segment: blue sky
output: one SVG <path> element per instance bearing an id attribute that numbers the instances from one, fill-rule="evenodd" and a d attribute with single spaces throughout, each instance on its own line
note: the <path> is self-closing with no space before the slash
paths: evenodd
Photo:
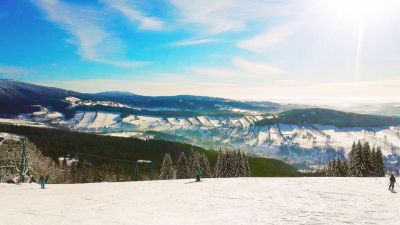
<path id="1" fill-rule="evenodd" d="M 321 0 L 288 1 L 270 0 L 243 1 L 239 0 L 217 0 L 213 1 L 195 0 L 169 0 L 151 1 L 129 0 L 66 1 L 56 0 L 2 0 L 0 6 L 0 78 L 8 78 L 71 89 L 84 92 L 96 92 L 110 90 L 128 91 L 146 95 L 166 95 L 185 94 L 206 95 L 244 99 L 267 99 L 282 98 L 297 99 L 314 98 L 337 99 L 361 98 L 374 99 L 400 99 L 400 44 L 400 2 L 395 0 L 339 0 L 335 1 Z"/>

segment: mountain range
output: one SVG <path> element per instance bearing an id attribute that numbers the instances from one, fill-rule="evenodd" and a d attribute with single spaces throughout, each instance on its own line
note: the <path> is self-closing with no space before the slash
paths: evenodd
<path id="1" fill-rule="evenodd" d="M 297 104 L 283 104 L 267 101 L 241 101 L 214 97 L 185 95 L 152 97 L 123 92 L 84 93 L 26 83 L 13 80 L 0 80 L 0 114 L 2 118 L 0 122 L 17 124 L 45 126 L 104 135 L 149 139 L 150 138 L 188 143 L 211 149 L 217 149 L 221 147 L 240 148 L 258 156 L 282 159 L 304 170 L 316 170 L 335 157 L 345 158 L 353 141 L 368 141 L 373 145 L 381 147 L 386 157 L 387 166 L 399 167 L 398 156 L 400 145 L 400 117 L 396 116 L 362 114 L 354 112 L 346 112 L 325 108 L 319 108 Z"/>

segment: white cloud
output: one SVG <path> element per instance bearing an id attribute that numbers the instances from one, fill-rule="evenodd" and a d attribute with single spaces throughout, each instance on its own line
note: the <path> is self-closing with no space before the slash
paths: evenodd
<path id="1" fill-rule="evenodd" d="M 204 28 L 203 31 L 210 34 L 216 34 L 231 31 L 237 31 L 246 27 L 246 23 L 250 21 L 263 21 L 267 18 L 285 14 L 287 10 L 293 9 L 293 3 L 286 3 L 259 1 L 251 1 L 251 2 L 239 0 L 220 0 L 216 1 L 194 0 L 189 1 L 187 0 L 169 0 L 178 10 L 181 20 L 179 20 L 185 24 L 195 24 Z"/>
<path id="2" fill-rule="evenodd" d="M 7 76 L 7 77 L 17 75 L 21 75 L 27 72 L 27 69 L 21 67 L 11 66 L 1 65 L 0 63 L 0 75 Z"/>
<path id="3" fill-rule="evenodd" d="M 143 63 L 134 61 L 131 62 L 108 59 L 113 56 L 121 54 L 123 46 L 122 42 L 116 37 L 109 32 L 105 30 L 103 20 L 97 11 L 91 8 L 70 4 L 57 0 L 39 0 L 35 2 L 38 7 L 46 13 L 48 20 L 55 23 L 74 36 L 72 42 L 78 45 L 78 52 L 82 58 L 96 62 L 109 64 L 119 66 L 126 66 L 130 67 L 135 64 L 140 65 Z"/>
<path id="4" fill-rule="evenodd" d="M 251 51 L 256 52 L 263 52 L 271 48 L 276 47 L 285 43 L 295 34 L 302 29 L 302 23 L 294 23 L 290 24 L 283 25 L 266 30 L 265 32 L 261 34 L 246 40 L 239 42 L 238 47 Z"/>
<path id="5" fill-rule="evenodd" d="M 183 46 L 198 45 L 212 43 L 219 42 L 219 40 L 218 39 L 210 38 L 202 38 L 204 39 L 199 39 L 183 40 L 173 43 L 172 46 L 179 47 Z"/>
<path id="6" fill-rule="evenodd" d="M 184 23 L 193 23 L 203 25 L 208 27 L 208 33 L 219 33 L 232 30 L 237 30 L 242 28 L 246 25 L 242 21 L 236 20 L 225 14 L 224 11 L 231 7 L 234 1 L 230 0 L 210 1 L 194 0 L 195 1 L 179 0 L 172 0 L 171 2 L 177 7 L 182 18 Z"/>
<path id="7" fill-rule="evenodd" d="M 137 23 L 139 23 L 139 28 L 143 30 L 161 30 L 165 28 L 164 22 L 159 19 L 159 18 L 147 16 L 142 12 L 137 9 L 133 3 L 126 0 L 101 0 L 102 2 L 106 4 L 110 7 L 120 12 L 131 21 Z"/>
<path id="8" fill-rule="evenodd" d="M 117 60 L 101 59 L 95 60 L 100 63 L 112 65 L 125 68 L 134 68 L 144 66 L 151 64 L 152 64 L 152 62 L 146 61 L 140 61 L 122 60 Z"/>
<path id="9" fill-rule="evenodd" d="M 256 80 L 285 73 L 285 71 L 278 67 L 268 64 L 264 62 L 255 61 L 251 61 L 238 57 L 232 59 L 233 68 L 208 67 L 197 67 L 191 68 L 186 71 L 192 74 L 203 77 L 206 76 L 210 77 L 232 79 L 236 78 L 243 79 Z"/>
<path id="10" fill-rule="evenodd" d="M 197 67 L 188 69 L 188 70 L 189 73 L 194 75 L 203 77 L 206 76 L 220 78 L 230 78 L 241 77 L 244 75 L 243 74 L 236 70 L 223 68 L 201 67 Z"/>
<path id="11" fill-rule="evenodd" d="M 232 62 L 234 66 L 244 72 L 244 73 L 248 73 L 253 75 L 262 76 L 267 76 L 286 73 L 283 69 L 265 63 L 259 62 L 255 62 L 246 60 L 239 57 L 235 57 Z"/>

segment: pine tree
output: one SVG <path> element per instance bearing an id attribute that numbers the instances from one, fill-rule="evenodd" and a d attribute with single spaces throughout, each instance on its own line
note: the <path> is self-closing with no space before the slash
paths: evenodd
<path id="1" fill-rule="evenodd" d="M 348 163 L 345 159 L 342 161 L 341 170 L 342 168 L 341 175 L 343 177 L 349 176 L 348 175 Z"/>
<path id="2" fill-rule="evenodd" d="M 170 154 L 168 153 L 166 153 L 164 157 L 163 163 L 162 164 L 159 178 L 162 180 L 174 179 L 174 169 L 172 164 L 172 160 Z"/>
<path id="3" fill-rule="evenodd" d="M 383 156 L 382 152 L 380 147 L 378 147 L 376 153 L 375 161 L 376 159 L 375 165 L 376 163 L 375 172 L 376 176 L 383 177 L 385 176 L 385 168 Z"/>
<path id="4" fill-rule="evenodd" d="M 333 176 L 336 177 L 340 176 L 340 159 L 336 160 L 335 158 L 332 163 L 333 165 L 332 164 L 333 170 Z"/>
<path id="5" fill-rule="evenodd" d="M 224 151 L 223 154 L 221 166 L 222 170 L 222 177 L 231 177 L 231 171 L 230 173 L 232 163 L 231 162 L 231 156 L 230 151 Z"/>
<path id="6" fill-rule="evenodd" d="M 356 151 L 356 144 L 357 143 L 353 142 L 350 153 L 349 154 L 349 158 L 350 160 L 355 153 Z"/>
<path id="7" fill-rule="evenodd" d="M 223 171 L 222 168 L 223 153 L 222 150 L 219 150 L 216 164 L 215 169 L 215 177 L 219 178 L 223 177 L 222 172 Z"/>
<path id="8" fill-rule="evenodd" d="M 325 170 L 325 176 L 331 176 L 332 168 L 332 162 L 329 162 L 326 166 L 324 170 Z"/>
<path id="9" fill-rule="evenodd" d="M 362 148 L 363 148 L 362 152 L 363 152 L 362 156 L 365 167 L 364 171 L 363 172 L 363 176 L 365 177 L 372 176 L 373 174 L 373 165 L 371 153 L 371 150 L 368 142 L 365 142 Z"/>
<path id="10" fill-rule="evenodd" d="M 200 161 L 200 165 L 201 169 L 202 177 L 207 178 L 213 177 L 212 176 L 211 171 L 210 164 L 206 155 L 202 154 L 200 158 L 201 159 Z"/>
<path id="11" fill-rule="evenodd" d="M 362 145 L 360 141 L 359 140 L 356 146 L 355 145 L 355 149 L 351 154 L 351 159 L 349 171 L 349 176 L 358 177 L 362 177 L 364 173 L 365 169 L 365 164 L 363 160 L 363 150 Z"/>
<path id="12" fill-rule="evenodd" d="M 374 146 L 371 151 L 370 146 L 368 142 L 364 142 L 363 146 L 359 140 L 357 144 L 353 143 L 351 151 L 349 155 L 349 162 L 345 164 L 342 163 L 343 170 L 348 172 L 348 176 L 366 177 L 371 176 L 385 176 L 385 169 L 384 165 L 383 156 L 380 148 L 378 147 L 376 151 Z"/>
<path id="13" fill-rule="evenodd" d="M 245 159 L 243 156 L 242 152 L 239 149 L 236 153 L 235 151 L 235 158 L 236 162 L 235 175 L 233 176 L 238 177 L 244 177 L 246 176 Z"/>
<path id="14" fill-rule="evenodd" d="M 227 156 L 228 154 L 226 168 L 225 173 L 225 177 L 233 177 L 235 176 L 236 160 L 236 156 L 235 151 L 227 151 Z"/>
<path id="15" fill-rule="evenodd" d="M 197 152 L 193 151 L 193 149 L 192 149 L 189 155 L 189 157 L 187 161 L 188 176 L 189 178 L 193 178 L 195 177 L 195 173 L 194 172 L 196 168 L 196 167 L 200 167 L 200 164 L 198 154 Z"/>
<path id="16" fill-rule="evenodd" d="M 176 178 L 179 179 L 183 179 L 190 178 L 189 172 L 186 159 L 184 152 L 181 152 L 178 159 L 176 167 Z"/>
<path id="17" fill-rule="evenodd" d="M 373 147 L 370 155 L 371 159 L 371 174 L 369 175 L 374 176 L 378 176 L 377 173 L 377 169 L 376 169 L 378 165 L 377 164 L 377 155 L 376 150 L 374 145 Z"/>
<path id="18" fill-rule="evenodd" d="M 244 159 L 244 164 L 245 170 L 246 168 L 244 175 L 245 173 L 246 178 L 247 177 L 251 176 L 251 170 L 249 160 L 247 155 L 243 152 L 242 155 L 244 156 L 242 156 Z"/>

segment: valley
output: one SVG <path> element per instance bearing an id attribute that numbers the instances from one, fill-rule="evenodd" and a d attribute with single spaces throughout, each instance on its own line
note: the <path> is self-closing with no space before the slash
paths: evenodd
<path id="1" fill-rule="evenodd" d="M 20 108 L 30 108 L 30 112 L 10 113 L 2 116 L 1 123 L 33 126 L 50 127 L 117 137 L 138 138 L 143 140 L 156 139 L 186 143 L 213 150 L 221 148 L 239 148 L 255 156 L 279 159 L 291 164 L 304 171 L 318 171 L 334 158 L 345 158 L 350 151 L 352 143 L 359 141 L 368 142 L 373 146 L 381 147 L 388 167 L 396 169 L 400 168 L 399 156 L 400 152 L 400 117 L 360 114 L 317 108 L 313 108 L 302 105 L 281 104 L 269 102 L 260 102 L 240 101 L 208 97 L 188 96 L 147 97 L 128 93 L 112 92 L 93 94 L 83 94 L 13 81 L 3 80 L 3 85 L 9 90 L 13 90 L 14 96 L 1 96 L 0 100 L 9 104 L 11 100 L 26 105 Z M 33 92 L 38 93 L 34 101 L 27 96 Z M 49 93 L 44 95 L 39 93 Z"/>

